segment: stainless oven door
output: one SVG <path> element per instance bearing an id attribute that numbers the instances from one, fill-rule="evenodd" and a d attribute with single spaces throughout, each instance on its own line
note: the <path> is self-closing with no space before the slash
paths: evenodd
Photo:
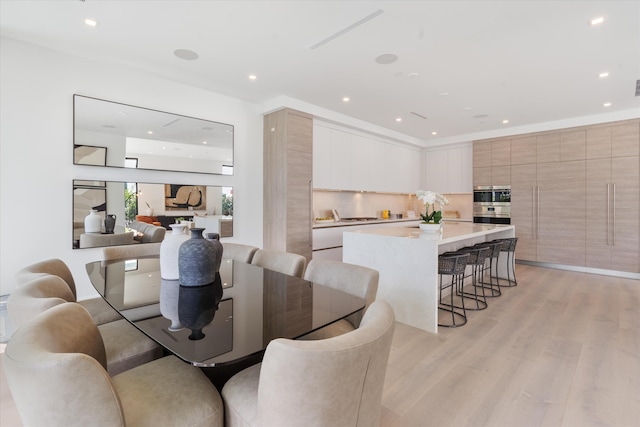
<path id="1" fill-rule="evenodd" d="M 510 224 L 510 206 L 506 203 L 501 203 L 492 205 L 485 203 L 474 203 L 473 213 L 474 223 L 503 224 Z"/>

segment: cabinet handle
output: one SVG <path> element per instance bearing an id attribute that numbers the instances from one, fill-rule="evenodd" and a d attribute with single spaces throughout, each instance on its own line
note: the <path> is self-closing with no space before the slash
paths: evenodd
<path id="1" fill-rule="evenodd" d="M 611 213 L 611 193 L 610 188 L 611 184 L 607 183 L 607 226 L 606 230 L 607 240 L 607 245 L 610 245 L 610 237 Z"/>
<path id="2" fill-rule="evenodd" d="M 312 184 L 312 180 L 309 180 L 309 217 L 310 221 L 309 232 L 309 245 L 312 249 L 313 245 L 313 220 L 314 216 L 313 209 L 313 197 Z"/>
<path id="3" fill-rule="evenodd" d="M 531 198 L 532 204 L 532 237 L 535 241 L 536 239 L 536 212 L 535 207 L 536 203 L 535 198 L 535 194 L 536 186 L 532 186 L 532 200 Z"/>
<path id="4" fill-rule="evenodd" d="M 536 186 L 536 193 L 537 191 L 536 197 L 537 195 L 536 202 L 536 240 L 540 239 L 539 238 L 539 230 L 540 222 L 539 217 L 540 219 L 539 209 L 539 197 L 540 193 L 539 186 Z"/>
<path id="5" fill-rule="evenodd" d="M 613 195 L 612 197 L 613 201 L 612 228 L 612 246 L 615 246 L 616 223 L 616 185 L 614 182 L 612 185 L 612 190 Z"/>

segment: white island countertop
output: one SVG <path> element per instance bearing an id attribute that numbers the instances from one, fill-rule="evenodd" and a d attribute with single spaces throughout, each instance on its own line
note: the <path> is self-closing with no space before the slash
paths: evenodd
<path id="1" fill-rule="evenodd" d="M 431 332 L 437 332 L 438 306 L 438 254 L 455 250 L 481 242 L 515 236 L 515 227 L 511 225 L 498 225 L 476 224 L 465 222 L 445 222 L 441 232 L 434 233 L 424 232 L 418 228 L 405 226 L 352 230 L 343 232 L 343 261 L 375 269 L 380 273 L 376 299 L 381 299 L 390 303 L 394 310 L 397 321 Z"/>

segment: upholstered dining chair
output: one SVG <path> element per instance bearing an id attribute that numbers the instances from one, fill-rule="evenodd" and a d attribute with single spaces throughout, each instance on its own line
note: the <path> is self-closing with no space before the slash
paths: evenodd
<path id="1" fill-rule="evenodd" d="M 305 271 L 304 279 L 316 283 L 338 289 L 355 296 L 365 299 L 365 310 L 375 300 L 377 292 L 379 279 L 379 272 L 370 268 L 332 260 L 315 260 L 310 261 Z M 306 335 L 301 339 L 325 339 L 351 331 L 358 327 L 361 313 L 339 321 Z"/>
<path id="2" fill-rule="evenodd" d="M 302 278 L 303 276 L 306 264 L 306 258 L 301 255 L 282 251 L 258 249 L 253 256 L 251 263 L 258 266 L 296 277 Z"/>
<path id="3" fill-rule="evenodd" d="M 106 366 L 109 373 L 114 375 L 164 356 L 160 346 L 137 329 L 124 319 L 119 320 L 105 323 L 97 326 L 106 350 Z M 64 280 L 58 276 L 47 274 L 33 275 L 31 281 L 15 289 L 10 295 L 7 302 L 7 309 L 12 323 L 16 329 L 21 328 L 41 313 L 67 302 L 74 302 L 73 295 Z"/>
<path id="4" fill-rule="evenodd" d="M 183 362 L 174 356 L 164 357 L 114 376 L 107 374 L 105 350 L 100 333 L 86 310 L 76 303 L 63 303 L 40 314 L 16 331 L 5 350 L 4 366 L 8 384 L 23 422 L 26 426 L 152 426 L 156 425 L 223 426 L 223 406 L 218 392 L 202 371 Z"/>
<path id="5" fill-rule="evenodd" d="M 223 257 L 246 263 L 251 263 L 252 260 L 255 253 L 259 248 L 254 246 L 242 244 L 227 242 L 223 242 Z"/>
<path id="6" fill-rule="evenodd" d="M 270 342 L 265 352 L 263 362 L 246 369 L 233 376 L 223 387 L 222 394 L 225 410 L 225 423 L 227 427 L 244 426 L 280 427 L 295 426 L 370 427 L 379 425 L 380 410 L 383 387 L 395 322 L 393 311 L 387 302 L 378 300 L 372 303 L 363 318 L 359 328 L 351 332 L 325 340 L 303 341 L 279 338 Z"/>
<path id="7" fill-rule="evenodd" d="M 129 245 L 123 245 L 106 247 L 102 248 L 102 260 L 109 261 L 107 260 L 141 258 L 139 257 L 158 255 L 160 254 L 160 250 L 161 242 L 157 242 L 155 243 L 149 243 Z"/>
<path id="8" fill-rule="evenodd" d="M 15 277 L 17 285 L 20 286 L 32 280 L 36 275 L 50 274 L 55 275 L 63 279 L 67 284 L 73 295 L 73 302 L 77 302 L 88 310 L 94 320 L 98 325 L 114 321 L 121 320 L 122 316 L 100 297 L 77 301 L 76 287 L 72 273 L 64 261 L 57 259 L 48 259 L 25 267 L 18 272 Z"/>

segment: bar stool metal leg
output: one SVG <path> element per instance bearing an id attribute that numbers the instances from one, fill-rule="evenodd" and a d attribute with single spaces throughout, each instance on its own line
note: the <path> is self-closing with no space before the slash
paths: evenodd
<path id="1" fill-rule="evenodd" d="M 486 297 L 497 297 L 501 295 L 501 286 L 500 279 L 497 274 L 498 266 L 498 258 L 500 253 L 501 243 L 499 242 L 494 241 L 490 242 L 483 242 L 475 245 L 472 247 L 488 247 L 492 250 L 487 257 L 489 267 L 488 282 L 485 274 L 476 286 L 480 286 L 490 292 L 486 294 Z M 494 263 L 495 265 L 495 275 L 494 272 Z"/>
<path id="2" fill-rule="evenodd" d="M 467 265 L 471 267 L 471 273 L 465 276 L 466 278 L 470 277 L 472 281 L 471 284 L 473 291 L 473 293 L 462 290 L 458 295 L 462 297 L 471 300 L 474 305 L 465 309 L 470 310 L 483 310 L 487 308 L 487 303 L 485 290 L 485 286 L 478 286 L 478 284 L 484 276 L 485 266 L 486 260 L 492 250 L 490 247 L 467 247 L 458 251 L 461 253 L 469 253 L 470 257 Z M 477 293 L 480 288 L 481 294 Z"/>

